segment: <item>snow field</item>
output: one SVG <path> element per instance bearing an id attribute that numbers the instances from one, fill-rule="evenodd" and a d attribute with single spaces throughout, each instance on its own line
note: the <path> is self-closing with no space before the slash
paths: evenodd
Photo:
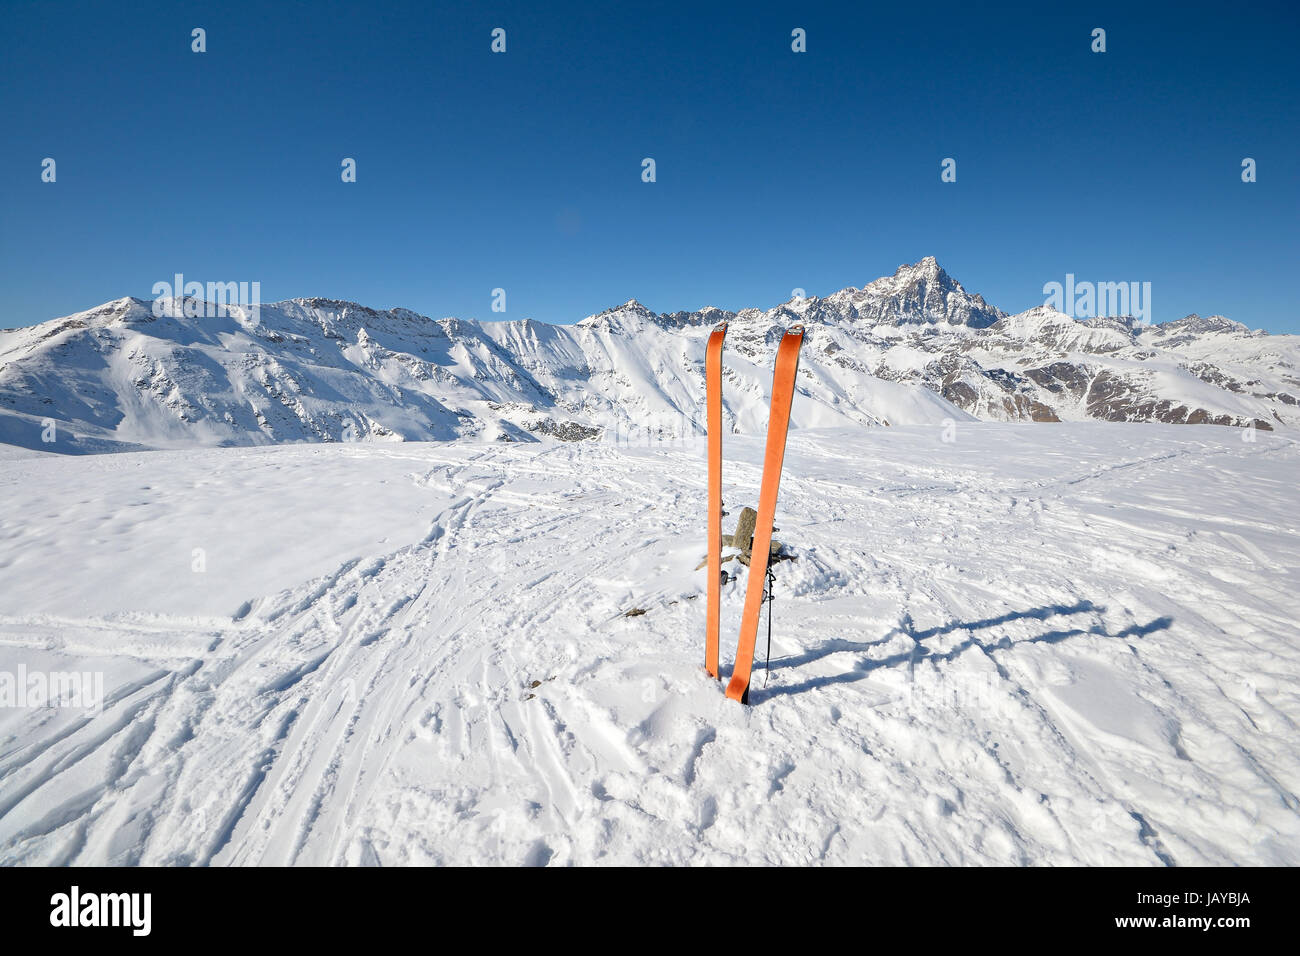
<path id="1" fill-rule="evenodd" d="M 750 709 L 733 704 L 703 671 L 704 445 L 623 448 L 604 444 L 385 444 L 286 446 L 65 458 L 14 454 L 0 461 L 0 670 L 92 670 L 104 673 L 103 710 L 0 707 L 0 863 L 317 864 L 499 863 L 1294 864 L 1300 861 L 1300 695 L 1300 534 L 1295 483 L 1300 443 L 1279 434 L 1200 426 L 966 424 L 791 432 L 776 534 L 799 558 L 778 564 L 771 677 L 763 688 L 764 619 Z M 732 517 L 757 499 L 762 440 L 727 439 L 723 491 Z M 746 577 L 723 588 L 723 677 L 730 671 Z"/>

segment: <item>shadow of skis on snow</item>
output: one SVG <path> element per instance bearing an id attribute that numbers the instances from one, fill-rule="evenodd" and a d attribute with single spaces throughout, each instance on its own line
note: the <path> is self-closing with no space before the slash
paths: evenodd
<path id="1" fill-rule="evenodd" d="M 879 640 L 864 642 L 833 639 L 815 649 L 771 661 L 771 671 L 803 666 L 839 653 L 852 652 L 863 653 L 901 633 L 912 639 L 914 646 L 908 651 L 877 659 L 860 658 L 852 671 L 810 678 L 793 684 L 764 688 L 756 685 L 751 691 L 755 703 L 770 698 L 794 695 L 837 684 L 853 683 L 868 678 L 875 670 L 906 664 L 911 667 L 921 660 L 952 661 L 968 650 L 978 648 L 991 656 L 996 651 L 1009 649 L 1019 644 L 1058 643 L 1074 637 L 1095 636 L 1119 639 L 1141 637 L 1167 629 L 1173 625 L 1173 617 L 1162 616 L 1142 625 L 1133 625 L 1113 633 L 1100 624 L 1084 627 L 1057 629 L 1019 640 L 1003 637 L 993 643 L 983 643 L 972 635 L 941 655 L 924 646 L 924 640 L 958 631 L 980 631 L 1018 621 L 1033 620 L 1045 621 L 1053 617 L 1102 612 L 1106 609 L 1085 599 L 1070 605 L 1056 604 L 969 622 L 955 622 L 922 630 L 915 629 L 909 616 L 904 619 L 903 626 L 892 630 Z"/>

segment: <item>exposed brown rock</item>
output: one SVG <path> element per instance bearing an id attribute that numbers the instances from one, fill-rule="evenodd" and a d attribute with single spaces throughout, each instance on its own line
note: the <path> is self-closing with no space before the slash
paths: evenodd
<path id="1" fill-rule="evenodd" d="M 749 507 L 744 507 L 739 516 L 735 533 L 732 537 L 732 544 L 746 554 L 750 551 L 756 526 L 757 516 L 756 510 Z"/>

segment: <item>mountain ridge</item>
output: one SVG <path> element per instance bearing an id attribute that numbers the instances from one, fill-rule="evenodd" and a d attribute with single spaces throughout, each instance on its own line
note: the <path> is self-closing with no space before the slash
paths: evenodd
<path id="1" fill-rule="evenodd" d="M 930 256 L 871 282 L 827 295 L 794 298 L 765 310 L 715 308 L 658 314 L 634 298 L 565 326 L 524 319 L 433 319 L 406 308 L 379 309 L 329 297 L 299 297 L 253 308 L 181 298 L 153 302 L 129 296 L 36 325 L 0 331 L 0 442 L 60 452 L 293 441 L 608 438 L 628 440 L 700 434 L 703 335 L 720 321 L 729 322 L 727 428 L 744 434 L 763 432 L 772 347 L 785 325 L 798 321 L 808 326 L 794 426 L 915 424 L 976 419 L 1158 421 L 1271 427 L 1300 425 L 1300 336 L 1269 335 L 1222 316 L 1190 316 L 1149 327 L 1127 316 L 1076 320 L 1044 305 L 1008 315 L 964 287 Z"/>

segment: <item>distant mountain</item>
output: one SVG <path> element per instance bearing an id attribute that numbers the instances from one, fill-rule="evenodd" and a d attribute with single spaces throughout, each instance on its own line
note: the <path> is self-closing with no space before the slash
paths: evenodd
<path id="1" fill-rule="evenodd" d="M 901 265 L 893 276 L 879 278 L 860 289 L 849 288 L 828 297 L 825 301 L 833 314 L 841 318 L 852 317 L 856 322 L 868 325 L 916 326 L 923 327 L 940 325 L 985 328 L 1004 318 L 1006 314 L 991 306 L 979 294 L 970 294 L 940 267 L 934 257 L 926 257 L 915 265 Z"/>
<path id="2" fill-rule="evenodd" d="M 295 299 L 250 309 L 219 306 L 215 318 L 187 317 L 186 300 L 165 300 L 156 316 L 152 303 L 129 297 L 34 326 L 0 332 L 0 442 L 66 452 L 303 441 L 672 439 L 702 432 L 703 341 L 716 322 L 728 321 L 726 427 L 742 433 L 764 433 L 774 345 L 784 327 L 798 320 L 808 324 L 793 426 L 932 424 L 946 419 L 1155 421 L 1300 426 L 1300 337 L 1253 332 L 1221 316 L 1187 318 L 1148 328 L 1122 317 L 1077 321 L 1043 306 L 1010 316 L 971 294 L 929 257 L 864 286 L 759 310 L 655 313 L 633 300 L 567 327 L 522 321 L 433 320 L 404 309 L 380 311 L 331 299 Z"/>

